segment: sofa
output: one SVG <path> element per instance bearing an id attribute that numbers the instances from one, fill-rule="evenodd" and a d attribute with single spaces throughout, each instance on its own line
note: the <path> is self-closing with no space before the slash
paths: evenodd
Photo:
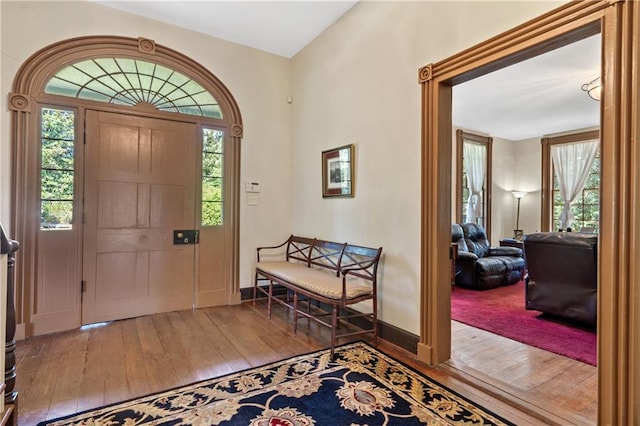
<path id="1" fill-rule="evenodd" d="M 523 279 L 525 270 L 525 263 L 522 250 L 515 247 L 492 247 L 483 228 L 479 225 L 472 223 L 452 224 L 452 244 L 457 245 L 457 254 L 455 258 L 455 285 L 472 289 L 485 290 L 515 283 Z"/>
<path id="2" fill-rule="evenodd" d="M 544 232 L 526 235 L 523 240 L 528 263 L 528 277 L 526 281 L 525 300 L 526 309 L 535 310 L 595 327 L 597 315 L 597 234 Z"/>

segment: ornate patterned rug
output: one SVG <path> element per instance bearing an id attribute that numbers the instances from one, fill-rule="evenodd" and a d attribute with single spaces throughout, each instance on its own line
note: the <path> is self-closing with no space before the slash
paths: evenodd
<path id="1" fill-rule="evenodd" d="M 39 426 L 52 425 L 131 426 L 144 424 L 151 425 L 248 425 L 253 426 L 370 425 L 447 425 L 452 424 L 509 425 L 513 424 L 378 351 L 363 342 L 358 342 L 337 347 L 335 360 L 331 360 L 328 349 L 296 357 L 221 377 L 207 380 L 175 389 L 73 415 L 63 418 L 41 422 Z"/>

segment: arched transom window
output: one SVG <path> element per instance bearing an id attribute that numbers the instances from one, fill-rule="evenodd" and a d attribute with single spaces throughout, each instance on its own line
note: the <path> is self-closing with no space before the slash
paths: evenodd
<path id="1" fill-rule="evenodd" d="M 213 118 L 223 118 L 221 108 L 212 94 L 192 79 L 176 71 L 162 65 L 138 59 L 118 57 L 86 59 L 60 69 L 45 87 L 45 93 L 101 102 L 132 106 L 150 105 L 159 110 Z"/>

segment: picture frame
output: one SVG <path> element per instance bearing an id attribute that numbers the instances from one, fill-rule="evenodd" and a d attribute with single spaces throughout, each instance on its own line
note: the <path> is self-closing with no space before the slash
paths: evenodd
<path id="1" fill-rule="evenodd" d="M 522 241 L 523 239 L 523 230 L 517 229 L 515 229 L 514 232 L 514 239 L 518 241 Z"/>
<path id="2" fill-rule="evenodd" d="M 322 152 L 322 194 L 323 198 L 334 197 L 354 197 L 354 145 L 350 144 Z"/>

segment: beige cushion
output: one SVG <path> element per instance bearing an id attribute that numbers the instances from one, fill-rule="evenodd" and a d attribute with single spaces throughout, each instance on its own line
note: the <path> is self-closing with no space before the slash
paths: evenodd
<path id="1" fill-rule="evenodd" d="M 338 277 L 329 270 L 320 270 L 309 268 L 305 265 L 301 263 L 295 263 L 284 261 L 268 261 L 257 263 L 256 267 L 258 271 L 262 271 L 311 292 L 327 298 L 340 300 L 342 297 L 342 277 Z M 352 299 L 372 292 L 371 286 L 352 282 L 347 279 L 346 292 L 346 299 Z"/>

